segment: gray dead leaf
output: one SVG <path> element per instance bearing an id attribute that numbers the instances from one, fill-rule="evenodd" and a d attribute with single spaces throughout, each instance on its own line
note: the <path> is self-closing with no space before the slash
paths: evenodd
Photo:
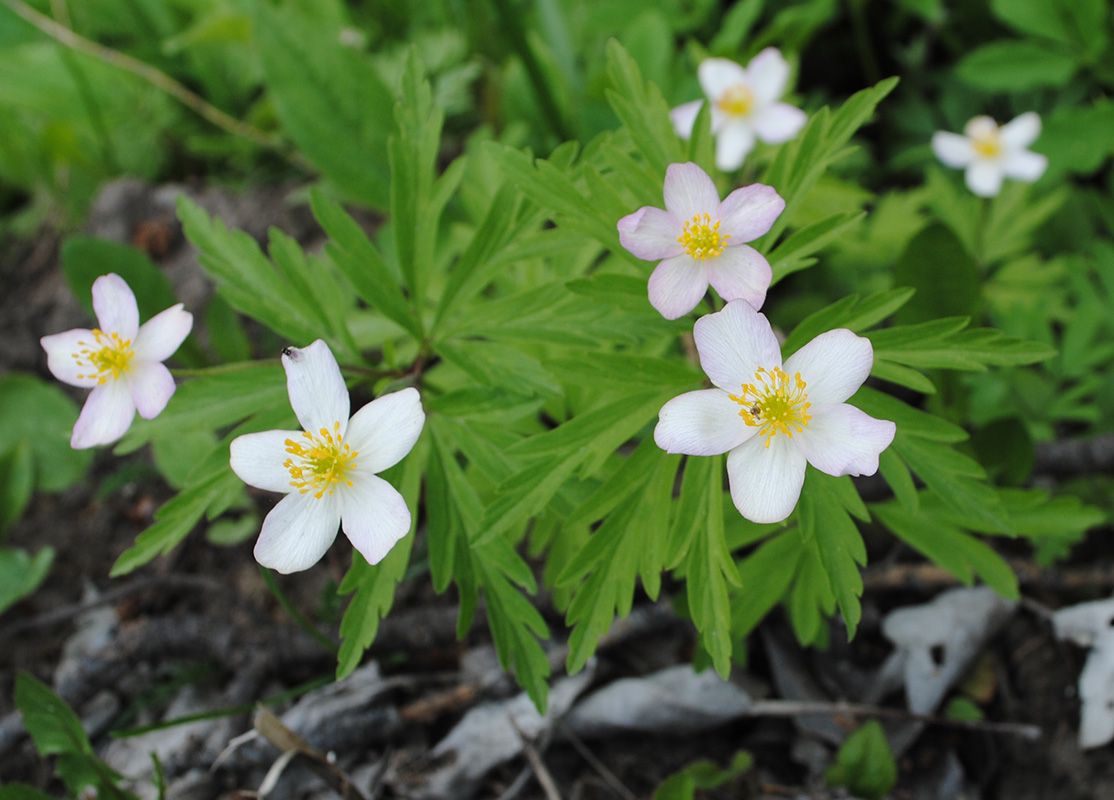
<path id="1" fill-rule="evenodd" d="M 1091 649 L 1078 683 L 1081 704 L 1079 742 L 1082 748 L 1091 748 L 1101 746 L 1114 739 L 1114 625 L 1114 599 L 1079 604 L 1059 610 L 1052 615 L 1053 626 L 1057 637 Z"/>

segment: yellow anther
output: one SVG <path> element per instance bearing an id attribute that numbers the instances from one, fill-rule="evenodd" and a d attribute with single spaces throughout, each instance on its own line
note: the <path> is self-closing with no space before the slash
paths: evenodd
<path id="1" fill-rule="evenodd" d="M 354 485 L 346 473 L 356 466 L 355 459 L 358 453 L 342 440 L 339 421 L 334 423 L 332 432 L 322 426 L 317 435 L 304 431 L 301 436 L 309 443 L 297 442 L 291 439 L 285 439 L 286 452 L 292 456 L 283 462 L 283 466 L 289 470 L 292 479 L 290 484 L 303 494 L 312 492 L 318 500 L 326 494 L 332 494 L 337 484 L 342 482 L 350 486 Z"/>
<path id="2" fill-rule="evenodd" d="M 682 234 L 677 240 L 691 257 L 703 261 L 722 254 L 731 235 L 720 235 L 719 230 L 721 224 L 718 220 L 713 224 L 708 213 L 694 215 L 691 221 L 684 222 Z"/>
<path id="3" fill-rule="evenodd" d="M 96 378 L 98 384 L 105 384 L 110 376 L 115 380 L 120 378 L 121 374 L 129 369 L 129 361 L 134 355 L 130 340 L 122 339 L 118 333 L 107 334 L 97 328 L 92 331 L 95 342 L 78 341 L 79 351 L 71 354 L 77 366 L 90 368 L 89 372 L 76 374 L 78 379 Z"/>
<path id="4" fill-rule="evenodd" d="M 717 102 L 718 108 L 726 114 L 734 116 L 745 116 L 750 113 L 754 105 L 754 94 L 746 84 L 734 84 L 726 89 Z"/>
<path id="5" fill-rule="evenodd" d="M 1001 154 L 1002 148 L 999 135 L 996 131 L 989 131 L 984 135 L 974 138 L 973 143 L 973 148 L 978 155 L 983 158 L 995 158 Z"/>
<path id="6" fill-rule="evenodd" d="M 742 384 L 741 396 L 729 395 L 731 399 L 743 406 L 739 413 L 748 426 L 760 428 L 759 434 L 766 437 L 765 447 L 770 447 L 770 441 L 775 434 L 783 433 L 791 439 L 795 428 L 798 433 L 803 431 L 811 417 L 806 411 L 812 406 L 807 400 L 806 384 L 798 371 L 792 378 L 779 367 L 769 370 L 761 366 L 755 374 L 756 383 Z"/>

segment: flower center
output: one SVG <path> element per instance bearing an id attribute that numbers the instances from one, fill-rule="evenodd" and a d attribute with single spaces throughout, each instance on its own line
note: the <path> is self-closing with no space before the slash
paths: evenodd
<path id="1" fill-rule="evenodd" d="M 709 213 L 695 215 L 691 220 L 684 223 L 682 234 L 677 240 L 691 257 L 703 261 L 722 254 L 731 235 L 723 235 L 719 234 L 720 221 L 716 221 L 713 226 Z"/>
<path id="2" fill-rule="evenodd" d="M 128 369 L 129 362 L 134 354 L 131 345 L 131 341 L 123 339 L 116 333 L 107 334 L 97 328 L 91 331 L 94 337 L 94 344 L 79 340 L 78 344 L 82 349 L 72 355 L 78 367 L 91 368 L 90 372 L 77 374 L 77 378 L 96 378 L 99 384 L 105 384 L 110 374 L 113 380 L 119 379 L 121 373 Z"/>
<path id="3" fill-rule="evenodd" d="M 734 84 L 726 89 L 717 102 L 719 109 L 728 115 L 737 116 L 744 116 L 750 113 L 754 104 L 754 95 L 748 86 L 744 84 Z"/>
<path id="4" fill-rule="evenodd" d="M 973 147 L 977 155 L 983 158 L 994 158 L 1000 155 L 1002 151 L 1000 139 L 997 130 L 991 130 L 973 138 Z"/>
<path id="5" fill-rule="evenodd" d="M 792 378 L 779 367 L 768 370 L 761 366 L 755 374 L 756 383 L 742 384 L 742 392 L 740 396 L 729 395 L 731 399 L 743 406 L 739 413 L 748 426 L 760 428 L 759 434 L 766 437 L 766 447 L 770 447 L 770 440 L 778 433 L 783 433 L 792 438 L 794 427 L 799 434 L 812 418 L 807 412 L 811 405 L 807 402 L 806 385 L 799 372 Z"/>
<path id="6" fill-rule="evenodd" d="M 282 463 L 290 472 L 291 479 L 290 484 L 303 494 L 311 492 L 319 499 L 327 493 L 332 494 L 338 483 L 353 485 L 346 473 L 355 467 L 355 458 L 358 454 L 345 443 L 339 431 L 340 421 L 334 423 L 333 432 L 322 427 L 316 434 L 306 431 L 302 435 L 306 441 L 302 442 L 286 439 L 286 452 L 292 455 Z"/>

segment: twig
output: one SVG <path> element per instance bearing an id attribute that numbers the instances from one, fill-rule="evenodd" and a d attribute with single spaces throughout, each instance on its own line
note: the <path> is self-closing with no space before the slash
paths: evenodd
<path id="1" fill-rule="evenodd" d="M 607 768 L 571 729 L 558 719 L 555 723 L 561 733 L 585 760 L 608 784 L 614 791 L 626 800 L 637 800 L 636 796 L 624 785 L 614 773 Z"/>
<path id="2" fill-rule="evenodd" d="M 508 719 L 518 734 L 522 744 L 524 753 L 534 773 L 548 800 L 561 800 L 561 795 L 552 776 L 545 765 L 537 748 L 520 727 L 512 714 L 508 714 Z"/>
<path id="3" fill-rule="evenodd" d="M 368 800 L 365 796 L 355 785 L 349 776 L 321 753 L 312 747 L 283 723 L 279 718 L 263 707 L 259 705 L 254 722 L 254 728 L 284 754 L 281 758 L 302 757 L 307 767 L 323 780 L 345 800 Z"/>
<path id="4" fill-rule="evenodd" d="M 1070 566 L 1042 567 L 1027 561 L 1010 560 L 1009 564 L 1022 585 L 1037 585 L 1048 589 L 1069 590 L 1114 587 L 1114 564 L 1097 564 L 1085 566 Z M 953 574 L 934 564 L 924 563 L 900 563 L 877 568 L 868 568 L 863 575 L 864 587 L 867 591 L 901 590 L 910 588 L 927 589 L 955 586 L 962 584 Z"/>
<path id="5" fill-rule="evenodd" d="M 1036 445 L 1033 469 L 1034 474 L 1069 475 L 1090 474 L 1110 471 L 1114 466 L 1114 434 L 1106 434 L 1089 439 L 1075 439 L 1040 443 Z"/>

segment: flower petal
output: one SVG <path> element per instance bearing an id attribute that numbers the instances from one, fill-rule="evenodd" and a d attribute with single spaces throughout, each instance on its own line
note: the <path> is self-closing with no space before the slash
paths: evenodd
<path id="1" fill-rule="evenodd" d="M 744 162 L 746 157 L 755 146 L 755 137 L 753 131 L 749 125 L 738 121 L 733 121 L 725 125 L 717 132 L 715 144 L 715 159 L 717 168 L 726 172 L 732 171 L 739 168 Z"/>
<path id="2" fill-rule="evenodd" d="M 721 311 L 706 315 L 696 321 L 693 333 L 702 368 L 714 385 L 729 392 L 737 392 L 744 382 L 751 382 L 758 367 L 780 367 L 782 362 L 779 344 L 766 317 L 758 312 L 744 300 L 730 301 Z"/>
<path id="3" fill-rule="evenodd" d="M 964 168 L 975 159 L 975 153 L 971 139 L 959 134 L 942 131 L 937 131 L 933 136 L 931 142 L 932 149 L 937 158 L 946 166 L 954 168 Z"/>
<path id="4" fill-rule="evenodd" d="M 794 441 L 783 435 L 773 435 L 767 448 L 765 437 L 756 436 L 730 452 L 727 461 L 727 469 L 732 499 L 736 507 L 745 518 L 757 523 L 773 523 L 786 519 L 792 512 L 799 498 L 806 470 L 806 459 Z"/>
<path id="5" fill-rule="evenodd" d="M 335 539 L 340 521 L 339 504 L 334 494 L 318 498 L 310 494 L 292 493 L 283 498 L 268 514 L 264 520 L 261 532 L 254 549 L 254 558 L 263 566 L 284 574 L 305 570 L 317 563 Z"/>
<path id="6" fill-rule="evenodd" d="M 375 475 L 365 475 L 354 481 L 354 485 L 339 493 L 342 524 L 342 529 L 353 545 L 370 564 L 375 564 L 382 560 L 394 545 L 409 532 L 411 525 L 411 514 L 401 494 L 387 482 Z"/>
<path id="7" fill-rule="evenodd" d="M 648 260 L 658 260 L 679 255 L 684 249 L 678 239 L 683 229 L 683 223 L 674 215 L 667 211 L 652 207 L 643 207 L 637 211 L 620 219 L 617 224 L 621 245 L 638 258 Z"/>
<path id="8" fill-rule="evenodd" d="M 1030 145 L 1039 137 L 1041 130 L 1041 118 L 1036 112 L 1028 112 L 1020 115 L 1010 122 L 1002 126 L 999 130 L 1000 143 L 1007 149 L 1021 149 L 1026 148 Z"/>
<path id="9" fill-rule="evenodd" d="M 784 371 L 792 376 L 799 371 L 807 386 L 808 401 L 815 405 L 842 403 L 854 394 L 868 377 L 873 365 L 873 348 L 869 339 L 856 335 L 850 329 L 833 329 L 819 335 L 802 347 L 785 361 Z"/>
<path id="10" fill-rule="evenodd" d="M 301 439 L 302 431 L 273 430 L 242 435 L 233 440 L 230 445 L 230 466 L 239 478 L 250 486 L 267 491 L 286 493 L 294 492 L 290 470 L 283 464 L 289 456 L 286 450 L 286 441 Z"/>
<path id="11" fill-rule="evenodd" d="M 772 279 L 772 270 L 766 258 L 753 248 L 744 244 L 727 248 L 720 256 L 709 259 L 706 263 L 708 280 L 722 298 L 726 300 L 744 300 L 757 310 L 763 305 L 767 291 Z"/>
<path id="12" fill-rule="evenodd" d="M 984 197 L 996 196 L 1000 191 L 1003 178 L 1003 171 L 1002 164 L 998 161 L 975 160 L 967 168 L 965 174 L 965 183 L 974 194 Z"/>
<path id="13" fill-rule="evenodd" d="M 670 117 L 676 134 L 681 138 L 686 140 L 691 138 L 696 119 L 705 100 L 701 99 L 685 103 L 670 110 Z"/>
<path id="14" fill-rule="evenodd" d="M 154 419 L 165 407 L 177 388 L 175 382 L 169 370 L 160 361 L 139 361 L 133 357 L 124 378 L 133 402 L 140 415 L 146 419 Z"/>
<path id="15" fill-rule="evenodd" d="M 193 315 L 185 311 L 182 304 L 178 304 L 161 312 L 139 327 L 133 345 L 134 357 L 147 361 L 163 362 L 173 355 L 191 331 L 193 322 Z"/>
<path id="16" fill-rule="evenodd" d="M 729 397 L 727 392 L 719 389 L 706 389 L 685 393 L 670 400 L 662 407 L 654 433 L 654 439 L 658 446 L 667 452 L 698 456 L 720 455 L 738 446 L 756 433 L 758 428 L 747 426 L 739 412 L 740 406 Z"/>
<path id="17" fill-rule="evenodd" d="M 98 379 L 95 371 L 87 364 L 83 366 L 79 365 L 79 359 L 75 357 L 78 352 L 94 341 L 93 332 L 88 329 L 74 329 L 60 333 L 41 337 L 40 343 L 48 357 L 48 368 L 55 378 L 70 385 L 86 388 L 96 387 Z"/>
<path id="18" fill-rule="evenodd" d="M 292 407 L 300 423 L 306 431 L 316 432 L 322 428 L 332 431 L 336 422 L 340 422 L 340 433 L 346 432 L 350 409 L 349 394 L 334 356 L 326 343 L 320 339 L 305 348 L 286 348 L 281 359 L 287 375 L 288 391 Z"/>
<path id="19" fill-rule="evenodd" d="M 92 299 L 100 330 L 109 333 L 117 333 L 125 340 L 133 340 L 137 335 L 139 315 L 134 293 L 122 278 L 114 273 L 110 273 L 97 278 L 92 285 Z"/>
<path id="20" fill-rule="evenodd" d="M 1048 164 L 1048 160 L 1046 156 L 1026 150 L 1016 150 L 1005 154 L 1000 165 L 1005 176 L 1026 182 L 1033 182 L 1039 179 L 1044 173 Z"/>
<path id="21" fill-rule="evenodd" d="M 75 449 L 84 449 L 98 445 L 109 444 L 119 439 L 128 429 L 134 417 L 136 410 L 124 381 L 110 379 L 106 383 L 96 386 L 88 397 L 74 426 L 70 446 Z"/>
<path id="22" fill-rule="evenodd" d="M 810 410 L 812 417 L 805 428 L 793 438 L 809 463 L 821 471 L 833 476 L 854 475 L 873 475 L 878 470 L 879 454 L 893 442 L 897 427 L 892 421 L 875 419 L 854 406 L 841 403 L 833 405 L 813 406 Z"/>
<path id="23" fill-rule="evenodd" d="M 417 388 L 409 387 L 399 391 L 383 395 L 362 407 L 350 420 L 345 441 L 359 454 L 356 458 L 357 469 L 372 474 L 378 473 L 394 465 L 410 452 L 421 433 L 425 418 Z"/>
<path id="24" fill-rule="evenodd" d="M 746 70 L 734 61 L 723 58 L 709 58 L 702 61 L 698 67 L 698 79 L 706 95 L 711 101 L 715 102 L 732 86 L 749 84 Z"/>
<path id="25" fill-rule="evenodd" d="M 759 104 L 767 104 L 778 100 L 785 92 L 790 72 L 790 65 L 777 48 L 768 47 L 756 55 L 748 64 L 745 70 L 748 84 Z"/>
<path id="26" fill-rule="evenodd" d="M 790 140 L 797 136 L 808 120 L 807 114 L 802 110 L 794 106 L 784 103 L 776 103 L 757 109 L 749 120 L 758 138 L 768 144 L 779 144 Z"/>
<path id="27" fill-rule="evenodd" d="M 785 201 L 773 187 L 756 183 L 732 191 L 717 208 L 715 216 L 721 223 L 721 234 L 730 235 L 732 245 L 752 241 L 768 232 L 785 207 Z"/>
<path id="28" fill-rule="evenodd" d="M 667 169 L 663 190 L 666 209 L 682 223 L 699 214 L 713 213 L 719 204 L 719 195 L 714 183 L 705 171 L 698 165 L 692 162 L 670 164 Z"/>
<path id="29" fill-rule="evenodd" d="M 648 297 L 652 306 L 667 319 L 676 319 L 692 311 L 702 299 L 708 288 L 707 271 L 702 263 L 685 254 L 664 260 L 655 268 L 648 281 Z"/>

